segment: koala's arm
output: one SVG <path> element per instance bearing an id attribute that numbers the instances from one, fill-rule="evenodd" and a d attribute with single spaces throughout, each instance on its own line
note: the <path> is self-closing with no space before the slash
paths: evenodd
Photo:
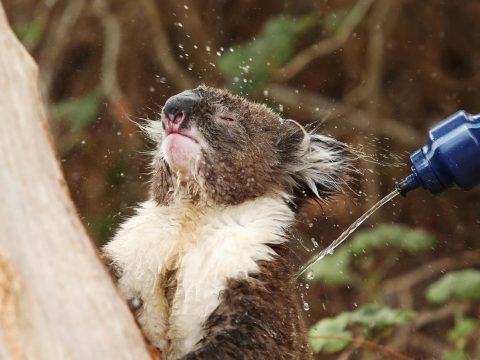
<path id="1" fill-rule="evenodd" d="M 103 252 L 99 253 L 100 259 L 104 266 L 107 270 L 112 279 L 115 283 L 121 278 L 122 274 L 122 270 L 118 265 L 114 264 L 112 260 L 108 255 Z"/>
<path id="2" fill-rule="evenodd" d="M 226 290 L 221 293 L 221 303 L 209 317 L 204 326 L 206 335 L 200 342 L 200 347 L 195 351 L 184 356 L 181 360 L 220 359 L 242 359 L 246 360 L 279 359 L 311 359 L 312 356 L 307 344 L 303 323 L 298 321 L 301 317 L 298 294 L 295 285 L 292 272 L 287 270 L 288 266 L 281 257 L 261 264 L 259 273 L 243 280 L 229 280 Z"/>

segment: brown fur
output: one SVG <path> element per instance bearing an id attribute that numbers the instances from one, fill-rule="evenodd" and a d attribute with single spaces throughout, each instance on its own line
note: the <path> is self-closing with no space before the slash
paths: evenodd
<path id="1" fill-rule="evenodd" d="M 205 324 L 206 337 L 200 341 L 200 349 L 185 356 L 183 360 L 206 359 L 286 359 L 305 360 L 313 358 L 307 344 L 305 327 L 301 318 L 301 311 L 294 278 L 294 273 L 290 259 L 289 250 L 285 247 L 275 247 L 276 252 L 279 256 L 275 260 L 262 262 L 258 273 L 252 275 L 246 280 L 240 280 L 230 279 L 225 290 L 221 294 L 221 302 L 217 309 L 210 315 Z"/>

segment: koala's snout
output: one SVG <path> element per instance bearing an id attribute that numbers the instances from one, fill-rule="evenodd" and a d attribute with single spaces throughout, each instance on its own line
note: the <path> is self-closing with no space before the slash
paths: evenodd
<path id="1" fill-rule="evenodd" d="M 168 128 L 172 126 L 186 128 L 189 118 L 193 115 L 200 103 L 201 97 L 196 92 L 191 90 L 187 90 L 168 99 L 164 106 L 163 111 L 164 116 L 162 117 L 163 123 L 164 128 Z"/>

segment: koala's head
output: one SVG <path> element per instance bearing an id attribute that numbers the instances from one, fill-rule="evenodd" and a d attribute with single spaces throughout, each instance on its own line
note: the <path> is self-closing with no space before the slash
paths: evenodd
<path id="1" fill-rule="evenodd" d="M 177 198 L 186 196 L 193 200 L 217 205 L 235 204 L 264 195 L 279 195 L 298 205 L 303 199 L 314 198 L 319 199 L 341 190 L 350 159 L 345 145 L 326 136 L 309 133 L 295 121 L 283 119 L 264 105 L 250 102 L 225 90 L 201 86 L 196 89 L 185 91 L 168 99 L 163 108 L 160 121 L 152 121 L 148 129 L 149 135 L 157 143 L 153 158 L 152 194 L 159 204 L 167 204 Z"/>

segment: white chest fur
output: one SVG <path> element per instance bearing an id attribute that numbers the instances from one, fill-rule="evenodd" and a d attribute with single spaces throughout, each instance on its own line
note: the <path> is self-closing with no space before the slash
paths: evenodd
<path id="1" fill-rule="evenodd" d="M 275 254 L 267 244 L 278 244 L 284 242 L 284 229 L 293 221 L 293 214 L 283 200 L 264 197 L 235 206 L 212 208 L 198 208 L 184 203 L 166 207 L 158 206 L 152 200 L 142 203 L 134 216 L 124 223 L 113 240 L 105 246 L 104 251 L 123 272 L 118 284 L 121 291 L 127 299 L 141 297 L 144 305 L 137 318 L 149 340 L 163 350 L 170 342 L 170 357 L 174 359 L 195 349 L 195 345 L 202 337 L 202 324 L 219 304 L 219 293 L 225 288 L 227 279 L 247 277 L 249 273 L 257 271 L 257 261 L 271 259 Z M 163 273 L 170 268 L 176 268 L 177 289 L 169 309 L 164 294 Z"/>

